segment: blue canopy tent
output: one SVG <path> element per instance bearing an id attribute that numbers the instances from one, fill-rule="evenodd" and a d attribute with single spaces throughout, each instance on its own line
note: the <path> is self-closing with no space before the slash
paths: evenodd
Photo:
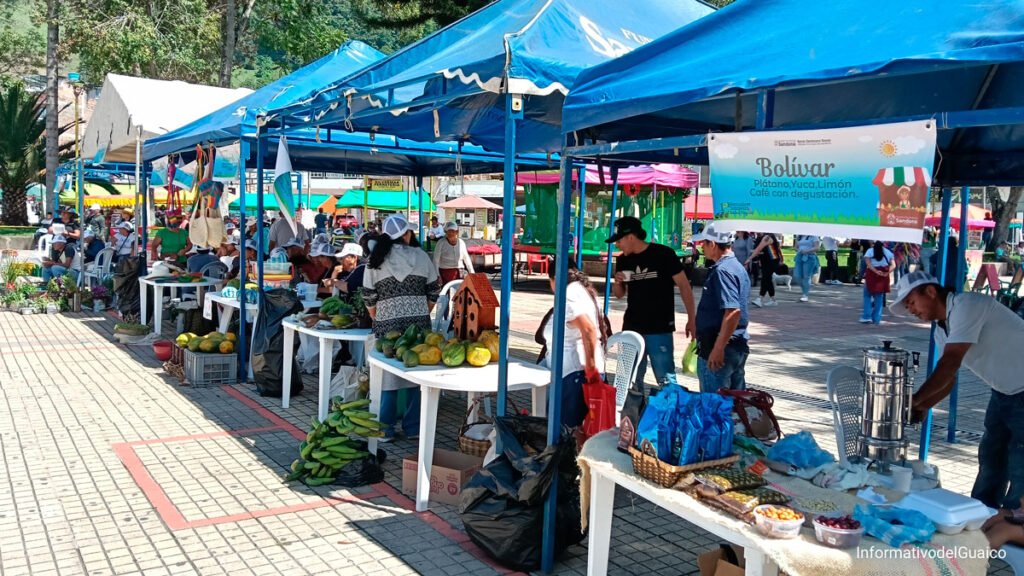
<path id="1" fill-rule="evenodd" d="M 619 59 L 583 72 L 566 101 L 562 120 L 568 141 L 584 144 L 567 148 L 562 159 L 600 156 L 606 162 L 666 161 L 707 163 L 706 135 L 710 132 L 824 128 L 932 119 L 939 129 L 935 184 L 942 186 L 943 221 L 940 251 L 947 249 L 952 186 L 1021 184 L 1024 180 L 1024 0 L 986 0 L 970 3 L 938 3 L 925 0 L 898 2 L 866 0 L 811 4 L 797 0 L 740 0 L 715 14 L 672 33 Z M 960 244 L 959 271 L 945 271 L 946 258 L 940 255 L 940 281 L 953 272 L 961 279 L 966 241 Z M 954 441 L 956 422 L 956 388 L 950 397 L 949 441 Z M 930 413 L 921 436 L 921 457 L 927 458 L 931 425 Z M 929 375 L 939 358 L 931 338 Z M 558 327 L 562 311 L 558 307 L 554 322 Z"/>
<path id="2" fill-rule="evenodd" d="M 266 146 L 267 129 L 257 127 L 266 108 L 273 106 L 286 106 L 323 85 L 325 75 L 334 78 L 349 75 L 382 57 L 382 53 L 359 41 L 351 41 L 303 68 L 178 129 L 147 141 L 143 148 L 143 160 L 150 161 L 174 153 L 190 158 L 197 144 L 225 145 L 241 141 L 240 171 L 253 166 L 257 171 L 257 188 L 263 190 L 264 165 L 275 165 L 277 146 Z M 380 134 L 352 133 L 341 130 L 295 129 L 287 134 L 293 170 L 334 171 L 382 175 L 409 175 L 418 177 L 417 188 L 422 189 L 423 176 L 454 175 L 464 173 L 486 173 L 498 171 L 504 159 L 502 155 L 486 151 L 479 147 L 453 142 L 416 142 Z M 535 166 L 548 166 L 547 157 L 523 155 L 519 161 Z M 245 217 L 245 207 L 251 204 L 245 200 L 245 179 L 240 173 L 241 217 Z M 244 342 L 238 349 L 243 359 L 239 373 L 246 374 Z M 263 194 L 258 194 L 256 206 L 259 213 L 263 211 Z M 250 155 L 250 146 L 254 141 L 258 152 Z M 245 318 L 240 318 L 240 330 L 244 330 Z M 258 265 L 258 274 L 262 275 L 262 267 Z M 261 218 L 256 225 L 262 229 Z"/>
<path id="3" fill-rule="evenodd" d="M 561 149 L 561 106 L 580 71 L 630 51 L 682 25 L 712 13 L 713 7 L 696 0 L 646 0 L 639 5 L 611 0 L 499 0 L 350 77 L 341 78 L 292 107 L 269 111 L 269 116 L 285 126 L 318 126 L 387 133 L 417 140 L 465 140 L 505 154 L 503 229 L 513 231 L 515 154 L 525 152 L 554 153 Z M 499 358 L 498 413 L 504 414 L 506 402 L 511 274 L 502 274 Z M 558 387 L 553 385 L 550 395 L 549 441 L 554 442 L 560 432 Z M 553 530 L 547 530 L 542 565 L 548 571 L 553 563 Z M 502 242 L 502 262 L 512 262 L 512 241 Z M 547 510 L 549 526 L 554 514 Z"/>

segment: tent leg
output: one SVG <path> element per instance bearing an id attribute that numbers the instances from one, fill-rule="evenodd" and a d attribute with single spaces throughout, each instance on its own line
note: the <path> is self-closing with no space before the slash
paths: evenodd
<path id="1" fill-rule="evenodd" d="M 511 296 L 513 275 L 514 212 L 515 206 L 515 181 L 516 121 L 522 118 L 521 96 L 505 93 L 505 127 L 504 182 L 501 247 L 502 254 L 501 267 L 501 290 L 499 314 L 499 354 L 497 412 L 498 416 L 504 416 L 506 411 L 508 376 L 508 350 Z M 514 111 L 513 100 L 519 101 L 519 109 Z M 496 449 L 501 449 L 499 444 Z"/>
<path id="2" fill-rule="evenodd" d="M 563 155 L 561 161 L 561 184 L 557 193 L 558 213 L 556 235 L 556 254 L 565 255 L 569 247 L 572 197 L 572 177 L 571 160 Z M 559 442 L 561 434 L 561 398 L 563 359 L 562 346 L 555 346 L 550 349 L 551 384 L 548 390 L 548 445 L 553 445 Z M 568 272 L 568 258 L 559 257 L 555 259 L 555 305 L 551 321 L 553 329 L 552 341 L 561 343 L 565 336 L 565 317 L 566 313 L 565 294 Z M 552 482 L 545 506 L 542 557 L 542 570 L 547 573 L 551 572 L 554 562 L 556 505 L 558 488 L 556 475 Z"/>
<path id="3" fill-rule="evenodd" d="M 579 201 L 577 214 L 576 231 L 577 244 L 576 263 L 577 269 L 582 270 L 583 266 L 583 250 L 584 244 L 583 240 L 584 228 L 586 177 L 586 166 L 579 168 Z"/>
<path id="4" fill-rule="evenodd" d="M 136 186 L 141 195 L 142 208 L 141 221 L 141 234 L 139 238 L 139 244 L 140 254 L 145 257 L 147 252 L 148 244 L 149 212 L 148 208 L 149 204 L 149 173 L 151 169 L 151 165 L 148 161 L 142 164 L 140 181 L 137 181 Z M 143 273 L 147 272 L 144 265 Z M 143 262 L 146 262 L 144 257 Z"/>
<path id="5" fill-rule="evenodd" d="M 614 243 L 608 244 L 606 268 L 604 295 L 604 316 L 607 317 L 609 309 L 611 292 L 611 281 L 613 268 L 613 264 L 612 260 L 614 248 Z M 618 186 L 618 166 L 611 167 L 612 181 L 612 190 L 611 207 L 609 221 L 609 231 L 613 232 L 617 208 Z"/>
<path id="6" fill-rule="evenodd" d="M 940 238 L 938 250 L 938 278 L 941 284 L 945 285 L 947 275 L 949 272 L 946 267 L 948 246 L 952 189 L 945 186 L 942 190 L 942 213 Z M 922 424 L 919 452 L 919 458 L 923 461 L 927 459 L 930 446 L 932 417 L 932 411 L 929 410 Z M 927 373 L 929 377 L 936 368 L 941 352 L 937 350 L 937 344 L 934 336 L 936 326 L 933 322 L 929 345 L 929 360 Z"/>
<path id="7" fill-rule="evenodd" d="M 423 176 L 417 176 L 415 186 L 418 197 L 418 233 L 417 237 L 425 249 L 426 247 L 426 243 L 424 239 L 423 197 L 424 196 L 423 181 Z"/>
<path id="8" fill-rule="evenodd" d="M 960 200 L 961 204 L 957 265 L 954 278 L 957 280 L 956 293 L 962 292 L 964 287 L 961 281 L 964 277 L 965 269 L 965 259 L 967 244 L 966 240 L 968 236 L 968 209 L 970 198 L 970 188 L 965 186 L 961 190 Z M 959 373 L 949 398 L 949 412 L 947 432 L 947 443 L 956 443 L 958 403 Z"/>
<path id="9" fill-rule="evenodd" d="M 256 160 L 257 174 L 256 182 L 257 206 L 257 227 L 256 232 L 258 241 L 257 246 L 257 260 L 256 264 L 257 274 L 257 308 L 261 309 L 263 305 L 263 290 L 264 270 L 263 263 L 267 256 L 264 252 L 263 241 L 264 189 L 264 160 L 267 150 L 267 143 L 266 136 L 258 126 L 257 128 L 257 156 Z M 240 309 L 240 315 L 245 315 L 244 311 Z M 293 211 L 296 206 L 292 206 Z"/>
<path id="10" fill-rule="evenodd" d="M 246 272 L 247 268 L 245 243 L 246 215 L 245 209 L 246 203 L 246 165 L 250 155 L 250 142 L 243 138 L 240 143 L 239 176 L 239 227 L 241 231 L 242 247 L 238 255 L 240 281 L 239 290 L 240 300 L 238 346 L 239 362 L 238 382 L 247 382 L 248 369 L 247 365 L 248 357 L 248 342 L 246 336 L 247 315 L 244 311 L 246 299 Z M 257 234 L 256 240 L 260 239 Z"/>

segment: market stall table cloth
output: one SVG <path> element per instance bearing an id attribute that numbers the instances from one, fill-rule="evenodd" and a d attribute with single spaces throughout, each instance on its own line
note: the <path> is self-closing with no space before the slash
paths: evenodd
<path id="1" fill-rule="evenodd" d="M 422 392 L 418 455 L 416 511 L 424 511 L 428 509 L 430 474 L 435 443 L 435 433 L 438 405 L 441 391 L 467 392 L 469 405 L 477 395 L 497 392 L 498 378 L 498 363 L 493 363 L 480 367 L 469 366 L 449 367 L 443 365 L 431 366 L 405 367 L 401 362 L 387 358 L 380 352 L 370 351 L 368 355 L 371 405 L 368 411 L 379 414 L 384 372 L 392 373 L 406 380 L 409 387 L 420 385 Z M 546 391 L 551 379 L 550 370 L 534 365 L 510 359 L 508 366 L 508 391 L 531 390 L 533 414 L 540 417 L 546 414 Z M 370 438 L 369 451 L 376 454 L 376 438 Z"/>
<path id="2" fill-rule="evenodd" d="M 597 434 L 585 444 L 579 456 L 582 516 L 584 528 L 589 528 L 589 575 L 606 575 L 616 483 L 699 527 L 744 548 L 748 574 L 775 574 L 780 570 L 791 576 L 872 576 L 882 574 L 941 574 L 955 576 L 982 576 L 986 574 L 988 543 L 982 531 L 964 531 L 956 535 L 934 534 L 931 541 L 918 547 L 916 555 L 909 545 L 902 548 L 905 554 L 901 556 L 881 541 L 865 535 L 859 549 L 840 550 L 826 547 L 816 541 L 813 529 L 802 528 L 800 537 L 792 540 L 773 539 L 762 536 L 755 527 L 707 506 L 678 490 L 662 488 L 634 474 L 631 456 L 617 451 L 617 429 Z M 803 480 L 769 472 L 764 475 L 772 487 L 790 496 L 831 500 L 843 507 L 851 508 L 859 500 L 850 494 L 819 488 Z M 958 549 L 970 552 L 952 557 Z"/>
<path id="3" fill-rule="evenodd" d="M 282 408 L 287 409 L 290 405 L 292 370 L 294 354 L 294 341 L 296 332 L 317 338 L 320 345 L 318 379 L 318 419 L 322 421 L 327 418 L 330 402 L 330 389 L 332 377 L 333 345 L 335 341 L 363 342 L 364 356 L 373 338 L 372 330 L 363 328 L 345 329 L 321 329 L 309 328 L 294 319 L 282 320 L 284 355 L 282 397 Z M 364 364 L 362 355 L 358 360 L 359 364 Z"/>

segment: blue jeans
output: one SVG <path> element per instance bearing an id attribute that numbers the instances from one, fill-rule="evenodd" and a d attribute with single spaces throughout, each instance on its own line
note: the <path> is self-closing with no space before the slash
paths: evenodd
<path id="1" fill-rule="evenodd" d="M 48 283 L 52 279 L 62 277 L 68 272 L 66 267 L 55 264 L 49 267 L 43 267 L 42 274 L 43 284 Z"/>
<path id="2" fill-rule="evenodd" d="M 994 508 L 1003 507 L 1013 509 L 1020 507 L 1020 499 L 1024 493 L 1024 392 L 1013 395 L 1008 395 L 992 390 L 984 422 L 985 429 L 978 451 L 979 470 L 970 496 Z"/>
<path id="3" fill-rule="evenodd" d="M 701 392 L 710 393 L 716 392 L 720 389 L 746 390 L 745 377 L 745 365 L 749 352 L 739 350 L 732 346 L 726 346 L 724 354 L 724 365 L 716 371 L 710 369 L 706 360 L 698 357 L 697 373 L 700 384 Z"/>
<path id="4" fill-rule="evenodd" d="M 793 275 L 800 283 L 801 289 L 803 296 L 808 296 L 810 291 L 812 276 L 821 268 L 816 254 L 797 254 L 794 262 Z"/>
<path id="5" fill-rule="evenodd" d="M 672 333 L 642 335 L 645 342 L 645 354 L 640 360 L 635 385 L 638 389 L 643 390 L 643 383 L 647 368 L 649 357 L 651 366 L 654 371 L 657 382 L 661 385 L 666 383 L 676 384 Z"/>
<path id="6" fill-rule="evenodd" d="M 419 436 L 421 391 L 419 387 L 406 388 L 406 411 L 402 418 L 402 429 L 407 436 Z M 379 414 L 379 420 L 384 426 L 383 430 L 386 436 L 394 436 L 395 432 L 394 428 L 397 418 L 397 398 L 398 390 L 386 390 L 381 392 L 381 400 Z"/>
<path id="7" fill-rule="evenodd" d="M 863 287 L 863 307 L 861 319 L 869 319 L 875 324 L 879 324 L 881 320 L 883 311 L 884 293 L 874 294 L 870 294 L 866 285 Z"/>

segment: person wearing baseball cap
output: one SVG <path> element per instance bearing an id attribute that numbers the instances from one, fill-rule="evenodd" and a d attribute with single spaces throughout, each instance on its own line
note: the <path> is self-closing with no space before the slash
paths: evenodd
<path id="1" fill-rule="evenodd" d="M 992 388 L 984 422 L 985 430 L 978 449 L 979 468 L 971 496 L 993 508 L 1017 508 L 1024 493 L 1024 364 L 1024 319 L 990 296 L 973 292 L 957 293 L 939 283 L 938 279 L 923 271 L 915 271 L 900 278 L 895 287 L 895 296 L 889 307 L 893 314 L 909 313 L 921 320 L 937 324 L 934 334 L 940 357 L 934 371 L 912 397 L 911 422 L 923 422 L 928 411 L 949 395 L 955 386 L 957 373 L 961 366 L 965 366 Z"/>
<path id="2" fill-rule="evenodd" d="M 51 241 L 51 251 L 50 256 L 42 258 L 42 277 L 44 285 L 54 278 L 63 276 L 70 270 L 76 252 L 74 247 L 64 235 L 55 235 Z"/>
<path id="3" fill-rule="evenodd" d="M 622 329 L 637 332 L 645 339 L 645 354 L 638 367 L 635 387 L 641 391 L 649 360 L 659 384 L 676 383 L 673 344 L 673 333 L 675 329 L 675 292 L 678 288 L 687 316 L 685 334 L 692 339 L 695 335 L 696 308 L 691 286 L 686 276 L 680 259 L 672 248 L 660 244 L 646 242 L 647 234 L 638 218 L 627 216 L 614 221 L 614 233 L 605 242 L 614 243 L 618 252 L 612 292 L 617 299 L 626 298 L 627 302 Z"/>
<path id="4" fill-rule="evenodd" d="M 88 210 L 88 215 L 85 221 L 85 227 L 93 230 L 98 237 L 104 237 L 104 229 L 106 225 L 106 221 L 102 213 L 102 207 L 97 203 L 93 203 Z"/>
<path id="5" fill-rule="evenodd" d="M 122 258 L 131 256 L 132 251 L 135 241 L 135 236 L 132 223 L 126 221 L 121 221 L 116 228 L 116 234 L 112 241 L 112 246 L 115 251 L 115 262 Z"/>
<path id="6" fill-rule="evenodd" d="M 430 258 L 420 247 L 412 228 L 404 217 L 398 214 L 387 217 L 382 226 L 383 234 L 379 236 L 370 256 L 363 280 L 363 298 L 373 322 L 373 331 L 378 340 L 393 329 L 403 331 L 411 325 L 416 325 L 426 332 L 431 329 L 430 313 L 437 301 L 440 289 L 438 272 Z M 404 382 L 399 377 L 386 373 L 382 391 L 379 419 L 384 425 L 384 442 L 390 441 L 395 436 L 397 390 Z M 408 389 L 406 413 L 401 417 L 403 430 L 409 438 L 418 437 L 420 392 L 419 387 Z"/>
<path id="7" fill-rule="evenodd" d="M 471 274 L 475 271 L 465 243 L 459 236 L 459 228 L 457 222 L 449 221 L 444 225 L 444 237 L 435 244 L 433 255 L 434 265 L 438 268 L 442 285 L 461 278 L 464 271 Z"/>
<path id="8" fill-rule="evenodd" d="M 83 253 L 85 264 L 93 263 L 99 253 L 105 248 L 105 244 L 102 239 L 98 236 L 92 228 L 87 228 L 83 233 L 82 244 L 83 242 Z"/>
<path id="9" fill-rule="evenodd" d="M 700 246 L 706 259 L 714 262 L 705 281 L 701 299 L 697 310 L 696 333 L 698 360 L 698 377 L 702 392 L 713 393 L 720 389 L 745 390 L 745 365 L 749 352 L 748 311 L 747 306 L 750 290 L 750 279 L 743 265 L 733 254 L 732 247 L 735 237 L 733 233 L 719 230 L 716 222 L 709 222 L 702 231 L 690 239 Z"/>

